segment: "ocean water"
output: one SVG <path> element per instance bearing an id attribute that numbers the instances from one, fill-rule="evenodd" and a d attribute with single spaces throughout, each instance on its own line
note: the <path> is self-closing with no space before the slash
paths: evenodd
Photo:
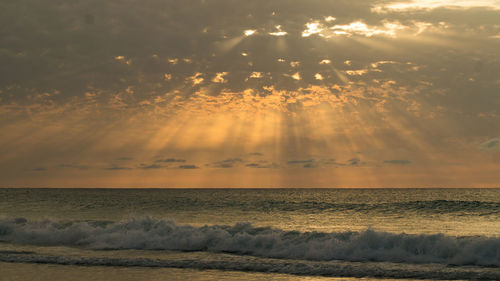
<path id="1" fill-rule="evenodd" d="M 0 280 L 320 280 L 399 279 L 424 280 L 500 280 L 500 189 L 0 189 Z"/>

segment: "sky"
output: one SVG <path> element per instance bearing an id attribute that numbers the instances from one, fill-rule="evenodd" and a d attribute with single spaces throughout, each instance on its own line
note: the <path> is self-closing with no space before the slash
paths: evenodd
<path id="1" fill-rule="evenodd" d="M 87 0 L 61 1 L 10 0 L 0 2 L 0 187 L 500 187 L 500 0 L 428 0 L 414 1 L 370 0 L 182 0 Z"/>

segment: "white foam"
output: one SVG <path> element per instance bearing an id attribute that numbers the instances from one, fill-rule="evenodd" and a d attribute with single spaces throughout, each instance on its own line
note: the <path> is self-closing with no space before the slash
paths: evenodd
<path id="1" fill-rule="evenodd" d="M 31 245 L 56 246 L 78 246 L 93 249 L 135 249 L 224 252 L 270 258 L 292 259 L 316 261 L 342 260 L 347 261 L 380 261 L 414 263 L 434 263 L 460 265 L 500 266 L 500 237 L 456 237 L 439 234 L 433 235 L 422 235 L 397 234 L 375 231 L 326 233 L 308 232 L 304 233 L 270 228 L 257 228 L 248 223 L 240 223 L 233 226 L 211 226 L 195 227 L 187 225 L 180 225 L 168 220 L 159 220 L 147 217 L 115 223 L 102 224 L 83 222 L 64 223 L 54 220 L 34 221 L 6 219 L 0 220 L 0 241 Z"/>

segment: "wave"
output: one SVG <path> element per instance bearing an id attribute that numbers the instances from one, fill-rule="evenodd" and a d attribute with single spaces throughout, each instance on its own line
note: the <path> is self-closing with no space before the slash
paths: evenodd
<path id="1" fill-rule="evenodd" d="M 84 247 L 89 249 L 104 250 L 136 249 L 148 250 L 202 251 L 218 253 L 229 253 L 267 258 L 290 259 L 316 261 L 330 261 L 334 260 L 418 263 L 436 263 L 450 265 L 500 266 L 500 238 L 479 236 L 467 237 L 446 236 L 442 234 L 428 235 L 398 234 L 368 230 L 360 232 L 336 232 L 330 233 L 287 231 L 268 227 L 255 227 L 248 223 L 239 223 L 233 226 L 221 226 L 217 225 L 198 227 L 187 225 L 179 225 L 172 221 L 146 217 L 120 222 L 66 222 L 54 220 L 30 221 L 23 218 L 0 220 L 0 241 L 27 245 Z"/>

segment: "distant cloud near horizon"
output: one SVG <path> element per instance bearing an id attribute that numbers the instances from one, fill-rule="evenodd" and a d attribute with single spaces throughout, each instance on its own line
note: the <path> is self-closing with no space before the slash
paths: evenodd
<path id="1" fill-rule="evenodd" d="M 173 158 L 169 158 L 167 159 L 163 159 L 155 160 L 156 163 L 182 163 L 187 161 L 184 159 L 177 159 Z"/>
<path id="2" fill-rule="evenodd" d="M 287 162 L 287 164 L 291 165 L 298 164 L 309 164 L 315 161 L 314 159 L 308 159 L 306 160 L 292 160 Z"/>
<path id="3" fill-rule="evenodd" d="M 31 171 L 35 171 L 40 172 L 47 171 L 48 169 L 44 167 L 39 167 L 31 169 Z"/>
<path id="4" fill-rule="evenodd" d="M 117 166 L 114 166 L 110 167 L 104 168 L 104 170 L 112 170 L 110 171 L 114 170 L 118 171 L 119 170 L 132 170 L 132 168 L 126 167 Z"/>
<path id="5" fill-rule="evenodd" d="M 78 164 L 74 163 L 65 163 L 63 164 L 59 164 L 58 167 L 61 168 L 67 168 L 76 169 L 85 170 L 89 169 L 89 166 L 85 165 Z"/>
<path id="6" fill-rule="evenodd" d="M 264 160 L 256 164 L 255 162 L 249 163 L 245 165 L 246 167 L 251 168 L 265 169 L 278 168 L 280 167 L 279 164 L 273 162 L 269 162 L 269 161 Z"/>
<path id="7" fill-rule="evenodd" d="M 177 167 L 180 169 L 199 169 L 201 168 L 195 165 L 181 165 Z"/>
<path id="8" fill-rule="evenodd" d="M 156 164 L 151 164 L 147 165 L 145 164 L 141 164 L 139 167 L 139 169 L 145 169 L 143 170 L 153 169 L 157 169 L 166 168 L 168 167 Z"/>
<path id="9" fill-rule="evenodd" d="M 212 163 L 213 168 L 214 167 L 221 168 L 231 168 L 238 164 L 243 162 L 244 161 L 240 158 L 229 158 L 224 160 Z"/>
<path id="10" fill-rule="evenodd" d="M 384 160 L 383 163 L 388 164 L 403 165 L 407 165 L 413 163 L 409 160 L 399 159 L 394 159 L 392 160 Z"/>

